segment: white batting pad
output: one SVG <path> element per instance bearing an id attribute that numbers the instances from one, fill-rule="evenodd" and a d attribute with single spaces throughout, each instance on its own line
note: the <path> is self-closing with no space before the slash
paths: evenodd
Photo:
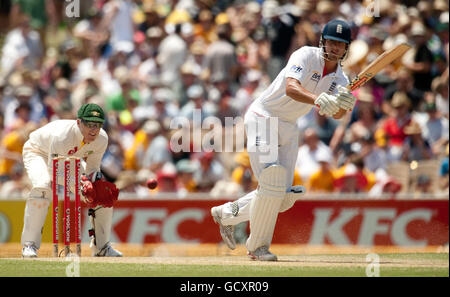
<path id="1" fill-rule="evenodd" d="M 283 166 L 277 165 L 271 165 L 263 170 L 260 175 L 258 188 L 255 197 L 250 204 L 250 235 L 246 244 L 248 251 L 253 251 L 262 246 L 270 246 L 279 210 L 284 197 L 286 193 L 286 181 L 287 171 Z"/>

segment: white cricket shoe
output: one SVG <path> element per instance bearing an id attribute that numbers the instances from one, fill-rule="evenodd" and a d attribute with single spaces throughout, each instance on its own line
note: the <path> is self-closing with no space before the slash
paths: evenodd
<path id="1" fill-rule="evenodd" d="M 22 250 L 22 254 L 23 258 L 36 258 L 37 256 L 37 247 L 36 247 L 34 242 L 33 242 L 27 241 L 29 242 L 25 242 L 25 243 Z"/>
<path id="2" fill-rule="evenodd" d="M 249 250 L 247 254 L 251 260 L 264 261 L 277 261 L 277 256 L 273 254 L 268 250 L 268 246 L 261 246 L 251 253 Z"/>
<path id="3" fill-rule="evenodd" d="M 227 245 L 230 249 L 234 250 L 236 247 L 236 243 L 234 237 L 234 226 L 232 225 L 222 225 L 221 221 L 222 215 L 220 206 L 216 207 L 212 207 L 211 210 L 211 214 L 214 220 L 219 226 L 220 233 L 223 240 Z"/>
<path id="4" fill-rule="evenodd" d="M 122 257 L 123 255 L 121 252 L 116 250 L 111 246 L 109 242 L 104 245 L 104 246 L 98 253 L 94 254 L 94 257 Z"/>

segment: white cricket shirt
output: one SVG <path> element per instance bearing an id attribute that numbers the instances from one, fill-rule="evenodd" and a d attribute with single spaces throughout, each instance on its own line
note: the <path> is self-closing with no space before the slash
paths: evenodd
<path id="1" fill-rule="evenodd" d="M 25 146 L 28 150 L 33 151 L 41 155 L 47 156 L 50 163 L 52 154 L 57 154 L 62 157 L 70 156 L 79 157 L 86 162 L 86 168 L 85 172 L 89 174 L 95 171 L 99 171 L 103 155 L 106 150 L 108 142 L 108 137 L 105 131 L 101 129 L 99 134 L 93 142 L 84 144 L 82 135 L 76 120 L 56 120 L 32 132 Z"/>
<path id="2" fill-rule="evenodd" d="M 350 82 L 339 65 L 338 66 L 336 72 L 329 73 L 323 76 L 324 60 L 321 54 L 321 48 L 305 46 L 297 50 L 291 55 L 287 64 L 271 84 L 252 104 L 248 109 L 265 116 L 276 117 L 288 122 L 295 123 L 298 118 L 308 113 L 314 105 L 298 102 L 286 95 L 286 82 L 288 77 L 297 79 L 305 89 L 314 94 L 318 95 L 323 92 L 330 94 L 337 94 L 337 85 L 341 85 L 345 86 Z"/>

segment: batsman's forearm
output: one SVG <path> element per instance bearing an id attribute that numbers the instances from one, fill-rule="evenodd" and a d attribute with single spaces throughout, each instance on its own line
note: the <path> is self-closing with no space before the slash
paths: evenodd
<path id="1" fill-rule="evenodd" d="M 315 105 L 314 103 L 317 97 L 316 95 L 310 92 L 301 86 L 300 81 L 299 83 L 296 79 L 290 78 L 287 79 L 286 90 L 286 94 L 291 98 L 296 101 L 308 104 Z"/>

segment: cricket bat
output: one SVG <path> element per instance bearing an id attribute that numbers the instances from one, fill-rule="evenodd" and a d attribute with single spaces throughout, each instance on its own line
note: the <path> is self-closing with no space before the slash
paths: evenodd
<path id="1" fill-rule="evenodd" d="M 390 49 L 384 52 L 373 61 L 365 68 L 346 86 L 348 90 L 353 91 L 359 88 L 365 84 L 388 65 L 406 53 L 411 47 L 411 46 L 406 43 L 401 43 Z M 346 111 L 343 109 L 341 109 L 333 116 L 335 119 L 339 119 Z"/>
<path id="2" fill-rule="evenodd" d="M 351 91 L 353 91 L 364 85 L 366 83 L 387 66 L 407 52 L 411 47 L 411 46 L 405 43 L 401 43 L 390 49 L 384 52 L 373 61 L 354 78 L 346 87 Z"/>

